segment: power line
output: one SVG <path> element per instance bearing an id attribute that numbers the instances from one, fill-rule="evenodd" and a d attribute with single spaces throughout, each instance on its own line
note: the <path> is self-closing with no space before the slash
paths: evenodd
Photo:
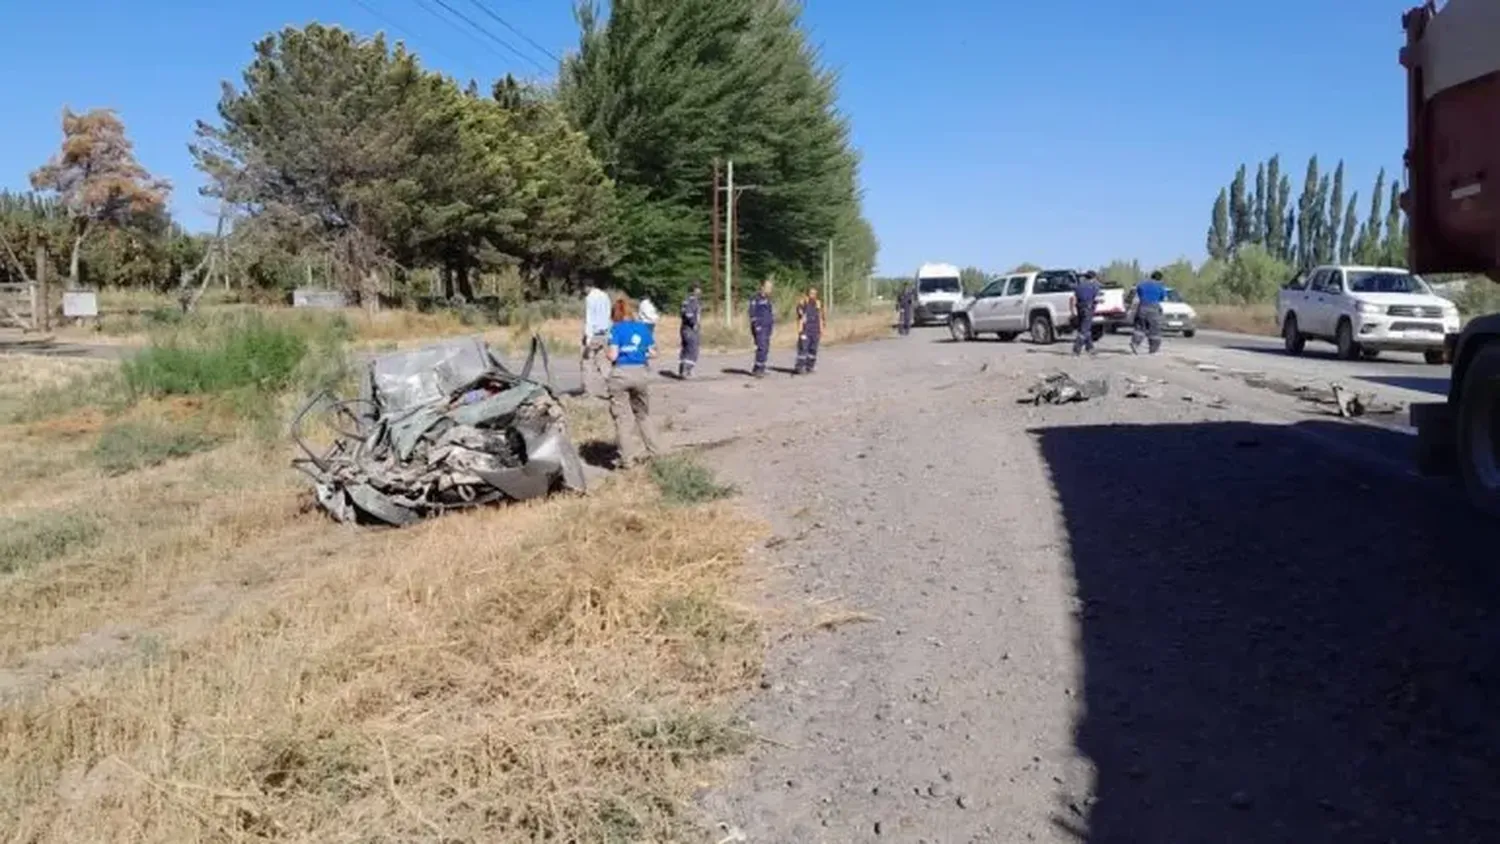
<path id="1" fill-rule="evenodd" d="M 409 39 L 415 39 L 415 36 L 408 30 L 378 10 L 362 0 L 351 0 L 352 3 L 370 14 L 396 31 L 404 35 Z"/>
<path id="2" fill-rule="evenodd" d="M 487 16 L 500 24 L 538 51 L 560 64 L 561 60 L 557 55 L 528 36 L 519 29 L 511 24 L 488 6 L 480 0 L 469 0 L 470 4 L 476 7 Z"/>
<path id="3" fill-rule="evenodd" d="M 425 11 L 457 32 L 462 34 L 481 46 L 490 54 L 496 56 L 503 56 L 500 52 L 496 50 L 492 44 L 477 35 L 473 30 L 466 28 L 449 18 L 444 16 L 437 10 L 428 4 L 428 0 L 416 0 L 417 4 Z"/>
<path id="4" fill-rule="evenodd" d="M 471 18 L 455 9 L 445 0 L 432 0 L 454 16 L 462 21 L 521 60 L 529 62 L 542 72 L 547 72 L 546 68 L 534 59 L 518 50 L 512 45 Z"/>

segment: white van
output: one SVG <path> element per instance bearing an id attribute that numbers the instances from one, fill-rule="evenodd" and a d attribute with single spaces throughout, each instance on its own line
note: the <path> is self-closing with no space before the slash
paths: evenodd
<path id="1" fill-rule="evenodd" d="M 915 288 L 917 299 L 914 312 L 915 325 L 934 323 L 945 323 L 955 306 L 964 299 L 959 268 L 953 265 L 938 263 L 926 263 L 919 268 L 916 275 Z"/>

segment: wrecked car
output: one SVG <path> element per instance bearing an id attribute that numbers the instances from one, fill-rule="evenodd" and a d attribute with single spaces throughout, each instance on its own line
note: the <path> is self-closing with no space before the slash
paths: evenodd
<path id="1" fill-rule="evenodd" d="M 545 346 L 536 337 L 520 374 L 513 373 L 480 337 L 463 337 L 375 357 L 362 370 L 358 399 L 341 399 L 327 391 L 312 397 L 295 417 L 291 434 L 304 455 L 293 464 L 312 479 L 317 505 L 340 522 L 402 526 L 452 510 L 538 497 L 562 490 L 585 491 L 582 463 L 568 433 L 563 408 L 552 388 Z M 321 453 L 310 447 L 303 426 L 316 408 L 328 412 L 336 436 Z M 545 384 L 529 377 L 539 351 L 549 375 Z"/>

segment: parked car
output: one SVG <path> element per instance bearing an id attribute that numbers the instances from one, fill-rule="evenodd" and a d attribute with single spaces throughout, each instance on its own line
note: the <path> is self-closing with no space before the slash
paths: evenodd
<path id="1" fill-rule="evenodd" d="M 1184 300 L 1176 289 L 1168 287 L 1162 306 L 1163 318 L 1163 332 L 1168 333 L 1179 333 L 1186 338 L 1193 338 L 1196 333 L 1197 314 L 1194 308 Z M 1123 327 L 1133 327 L 1138 311 L 1133 289 L 1126 296 L 1127 307 L 1122 318 L 1117 322 L 1110 323 L 1110 331 L 1117 331 Z"/>
<path id="2" fill-rule="evenodd" d="M 1421 352 L 1429 364 L 1444 363 L 1444 335 L 1459 332 L 1460 318 L 1456 305 L 1436 294 L 1422 278 L 1401 267 L 1319 266 L 1301 273 L 1281 288 L 1277 297 L 1277 322 L 1288 354 L 1300 355 L 1309 339 L 1334 343 L 1341 359 L 1371 358 L 1386 350 Z"/>
<path id="3" fill-rule="evenodd" d="M 1072 270 L 1044 270 L 1036 272 L 1010 274 L 994 279 L 975 295 L 958 303 L 949 319 L 950 332 L 955 340 L 965 341 L 991 332 L 1004 341 L 1009 341 L 1023 333 L 1028 333 L 1034 343 L 1051 344 L 1058 336 L 1073 333 L 1076 310 L 1073 293 L 1078 277 Z M 1097 315 L 1091 328 L 1096 338 L 1103 335 L 1104 320 Z"/>

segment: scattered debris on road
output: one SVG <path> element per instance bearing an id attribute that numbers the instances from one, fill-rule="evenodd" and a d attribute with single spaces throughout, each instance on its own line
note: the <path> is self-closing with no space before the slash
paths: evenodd
<path id="1" fill-rule="evenodd" d="M 1365 411 L 1365 404 L 1361 397 L 1349 391 L 1341 385 L 1336 383 L 1331 386 L 1332 395 L 1340 416 L 1347 418 L 1352 418 L 1364 415 Z"/>
<path id="2" fill-rule="evenodd" d="M 341 401 L 326 391 L 311 398 L 293 423 L 293 437 L 306 455 L 293 464 L 313 479 L 318 505 L 338 521 L 402 526 L 451 510 L 538 497 L 562 489 L 585 490 L 583 466 L 568 434 L 562 406 L 548 386 L 529 379 L 531 367 L 539 350 L 547 367 L 545 348 L 536 340 L 520 375 L 512 374 L 481 338 L 451 339 L 413 350 L 388 354 L 371 361 L 361 379 L 360 398 Z M 320 405 L 334 412 L 336 438 L 322 455 L 307 446 L 301 426 L 311 410 Z"/>
<path id="3" fill-rule="evenodd" d="M 1152 399 L 1160 397 L 1157 392 L 1149 388 L 1150 379 L 1138 376 L 1126 376 L 1126 388 L 1124 394 L 1125 398 L 1135 398 Z"/>
<path id="4" fill-rule="evenodd" d="M 1108 380 L 1094 379 L 1083 382 L 1078 382 L 1065 373 L 1057 372 L 1042 377 L 1017 403 L 1038 405 L 1043 404 L 1064 404 L 1084 401 L 1108 395 Z"/>

